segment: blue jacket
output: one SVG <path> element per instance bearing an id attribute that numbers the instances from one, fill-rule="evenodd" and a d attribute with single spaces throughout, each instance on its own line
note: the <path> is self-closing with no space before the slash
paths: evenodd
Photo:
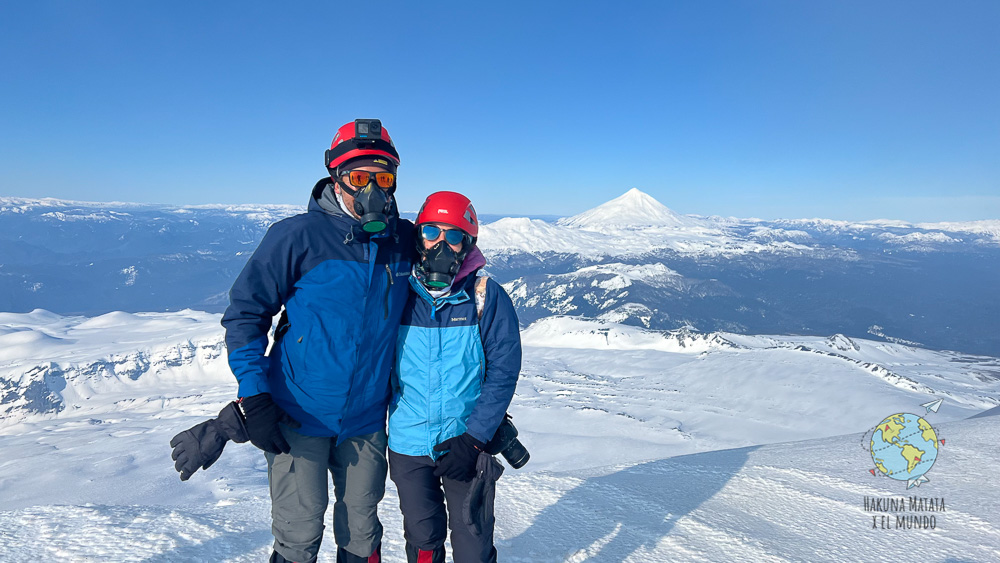
<path id="1" fill-rule="evenodd" d="M 435 445 L 466 432 L 485 443 L 491 439 L 504 416 L 513 396 L 521 364 L 521 346 L 517 318 L 512 302 L 504 289 L 492 279 L 488 280 L 482 319 L 478 319 L 475 298 L 476 274 L 457 282 L 449 296 L 433 299 L 421 283 L 411 276 L 410 285 L 413 290 L 407 302 L 396 345 L 396 359 L 393 380 L 394 396 L 389 411 L 389 448 L 404 455 L 439 457 L 441 453 L 432 451 Z"/>
<path id="2" fill-rule="evenodd" d="M 272 224 L 231 289 L 230 304 L 223 317 L 230 366 L 239 383 L 239 397 L 269 392 L 276 403 L 303 426 L 298 432 L 313 436 L 337 436 L 339 441 L 383 429 L 390 392 L 393 345 L 409 290 L 406 280 L 410 273 L 414 243 L 412 222 L 400 219 L 376 236 L 364 232 L 356 219 L 340 210 L 326 212 L 316 200 L 330 180 L 317 182 L 306 212 Z M 287 314 L 287 330 L 265 356 L 272 319 L 283 306 Z"/>

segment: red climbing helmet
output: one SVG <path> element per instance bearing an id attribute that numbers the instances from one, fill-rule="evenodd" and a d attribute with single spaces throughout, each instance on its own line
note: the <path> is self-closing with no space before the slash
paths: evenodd
<path id="1" fill-rule="evenodd" d="M 427 197 L 418 214 L 416 220 L 417 225 L 424 223 L 440 223 L 450 225 L 462 230 L 475 239 L 478 235 L 479 224 L 477 214 L 470 200 L 464 195 L 449 191 L 438 191 Z"/>
<path id="2" fill-rule="evenodd" d="M 340 127 L 332 142 L 331 147 L 325 154 L 326 166 L 331 176 L 336 175 L 337 167 L 341 164 L 349 160 L 360 157 L 376 157 L 380 156 L 388 158 L 395 166 L 399 166 L 399 156 L 387 131 L 382 126 L 379 119 L 358 119 Z"/>

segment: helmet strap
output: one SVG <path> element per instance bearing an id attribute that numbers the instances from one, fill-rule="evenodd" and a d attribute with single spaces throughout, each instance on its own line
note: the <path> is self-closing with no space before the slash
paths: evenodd
<path id="1" fill-rule="evenodd" d="M 343 182 L 338 178 L 335 181 L 338 186 L 349 195 L 355 198 L 359 190 L 353 188 L 347 184 Z"/>
<path id="2" fill-rule="evenodd" d="M 334 172 L 332 177 L 334 181 L 342 190 L 346 192 L 354 198 L 357 194 L 358 190 L 343 182 L 341 179 L 344 173 L 340 169 L 339 165 Z"/>

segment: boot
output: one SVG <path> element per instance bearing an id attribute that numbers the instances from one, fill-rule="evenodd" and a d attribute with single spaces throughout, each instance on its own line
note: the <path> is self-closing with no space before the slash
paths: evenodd
<path id="1" fill-rule="evenodd" d="M 269 559 L 268 563 L 295 563 L 297 562 L 290 561 L 285 558 L 280 554 L 275 551 L 273 551 Z M 314 558 L 309 561 L 304 563 L 315 563 L 318 559 Z"/>
<path id="2" fill-rule="evenodd" d="M 358 556 L 346 551 L 344 548 L 338 546 L 336 563 L 381 563 L 381 559 L 380 555 L 381 551 L 381 545 L 379 544 L 371 555 L 367 557 Z"/>
<path id="3" fill-rule="evenodd" d="M 420 550 L 411 544 L 407 542 L 405 548 L 408 563 L 445 563 L 445 550 L 443 545 L 433 550 Z"/>

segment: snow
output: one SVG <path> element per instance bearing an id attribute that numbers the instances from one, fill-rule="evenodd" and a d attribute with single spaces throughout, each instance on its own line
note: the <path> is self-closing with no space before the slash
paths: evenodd
<path id="1" fill-rule="evenodd" d="M 497 255 L 511 252 L 580 254 L 586 256 L 639 256 L 663 249 L 667 249 L 686 254 L 742 254 L 770 249 L 783 250 L 800 250 L 806 248 L 786 242 L 766 244 L 750 241 L 741 241 L 718 228 L 703 226 L 680 228 L 669 226 L 656 226 L 641 228 L 612 225 L 605 225 L 597 231 L 595 225 L 580 226 L 548 223 L 544 221 L 524 218 L 505 218 L 481 226 L 478 244 L 487 255 Z"/>
<path id="2" fill-rule="evenodd" d="M 918 548 L 921 560 L 996 561 L 1000 556 L 1000 518 L 995 509 L 1000 487 L 991 474 L 1000 461 L 999 417 L 965 418 L 1000 405 L 1000 360 L 845 337 L 756 336 L 652 330 L 569 317 L 541 319 L 523 331 L 524 365 L 511 413 L 533 458 L 523 470 L 507 470 L 497 487 L 497 544 L 502 561 L 822 561 L 905 560 Z M 89 319 L 35 311 L 24 314 L 0 313 L 0 338 L 18 339 L 0 363 L 0 437 L 0 475 L 0 559 L 76 561 L 263 561 L 271 549 L 269 507 L 264 456 L 252 446 L 231 444 L 217 464 L 182 483 L 173 469 L 168 444 L 170 436 L 218 412 L 236 390 L 222 350 L 219 316 L 196 312 L 111 314 Z M 904 483 L 871 476 L 872 460 L 861 444 L 865 431 L 894 412 L 914 412 L 928 419 L 946 440 L 925 484 L 907 491 Z M 390 481 L 380 514 L 385 527 L 384 561 L 405 562 L 398 498 Z M 886 498 L 944 498 L 945 512 L 866 512 L 865 499 Z M 935 516 L 935 530 L 895 529 L 896 516 Z M 332 536 L 319 554 L 321 563 L 335 560 Z M 919 404 L 944 398 L 939 413 L 925 413 Z M 18 382 L 41 381 L 47 393 L 32 393 Z M 883 516 L 889 517 L 890 529 L 871 528 Z M 32 409 L 48 402 L 62 409 Z"/>
<path id="3" fill-rule="evenodd" d="M 649 307 L 638 303 L 626 303 L 616 308 L 600 314 L 597 318 L 598 321 L 607 322 L 620 323 L 632 318 L 638 319 L 646 328 L 650 328 L 650 323 L 654 313 Z"/>
<path id="4" fill-rule="evenodd" d="M 504 542 L 511 547 L 506 561 L 908 561 L 916 557 L 923 561 L 995 561 L 1000 555 L 1000 533 L 994 508 L 1000 490 L 987 465 L 1000 459 L 994 440 L 1000 421 L 994 418 L 942 424 L 939 431 L 948 437 L 944 455 L 932 468 L 932 483 L 904 493 L 895 481 L 871 476 L 856 435 L 765 446 L 755 446 L 582 471 L 525 474 L 511 480 L 498 501 L 498 519 L 516 535 Z M 891 497 L 944 498 L 945 512 L 866 512 L 864 499 Z M 896 516 L 935 517 L 934 530 L 896 529 Z M 883 515 L 888 519 L 888 529 L 881 528 Z"/>
<path id="5" fill-rule="evenodd" d="M 606 289 L 622 289 L 631 285 L 635 281 L 641 281 L 654 287 L 675 287 L 679 285 L 682 279 L 682 275 L 660 263 L 637 265 L 618 263 L 610 263 L 582 268 L 566 276 L 590 277 L 601 274 L 609 274 L 613 277 L 603 281 L 594 280 L 593 285 Z"/>
<path id="6" fill-rule="evenodd" d="M 605 237 L 592 233 L 578 233 L 578 237 L 571 236 L 572 230 L 535 219 L 523 218 L 504 218 L 494 222 L 481 225 L 478 245 L 484 250 L 491 249 L 518 249 L 530 252 L 580 253 L 587 247 L 594 249 L 606 246 Z"/>
<path id="7" fill-rule="evenodd" d="M 732 232 L 732 228 L 743 225 L 745 221 L 680 215 L 638 189 L 633 188 L 621 196 L 575 216 L 558 220 L 555 224 L 529 218 L 505 218 L 481 226 L 478 245 L 489 255 L 500 255 L 512 252 L 578 254 L 590 257 L 609 256 L 632 257 L 666 249 L 682 254 L 709 255 L 736 255 L 764 252 L 797 253 L 809 251 L 810 247 L 799 243 L 811 241 L 807 232 L 779 229 L 757 230 L 748 238 Z"/>
<path id="8" fill-rule="evenodd" d="M 632 188 L 620 196 L 592 209 L 572 217 L 559 220 L 558 225 L 574 227 L 602 232 L 605 227 L 609 226 L 631 228 L 652 227 L 666 227 L 678 229 L 688 229 L 703 226 L 703 222 L 695 218 L 678 214 L 637 188 Z"/>
<path id="9" fill-rule="evenodd" d="M 29 213 L 48 209 L 52 210 L 39 213 L 38 216 L 50 221 L 65 222 L 95 222 L 102 223 L 131 217 L 130 213 L 123 211 L 180 214 L 188 214 L 195 210 L 220 212 L 228 215 L 244 217 L 264 227 L 276 221 L 306 211 L 304 206 L 273 204 L 211 204 L 178 206 L 148 203 L 116 202 L 93 202 L 66 200 L 51 198 L 34 199 L 9 197 L 0 197 L 0 216 L 7 214 L 25 215 Z"/>
<path id="10" fill-rule="evenodd" d="M 118 215 L 127 216 L 127 214 L 120 214 L 100 212 L 96 213 L 77 213 L 50 212 L 40 215 L 43 217 L 53 219 L 60 221 L 79 221 L 104 222 L 119 219 Z"/>
<path id="11" fill-rule="evenodd" d="M 190 340 L 220 339 L 220 316 L 199 311 L 187 310 L 171 313 L 129 313 L 118 311 L 95 317 L 63 316 L 41 309 L 37 309 L 29 313 L 0 313 L 0 339 L 7 333 L 25 333 L 33 335 L 45 343 L 19 349 L 16 354 L 7 349 L 10 359 L 18 358 L 17 366 L 29 365 L 33 362 L 66 362 L 79 363 L 103 358 L 120 352 L 138 344 L 149 344 L 155 348 L 159 348 L 183 335 L 185 341 Z"/>
<path id="12" fill-rule="evenodd" d="M 874 237 L 891 244 L 901 245 L 917 243 L 918 244 L 927 244 L 931 243 L 942 244 L 952 244 L 961 242 L 961 239 L 956 239 L 948 236 L 941 232 L 930 232 L 926 233 L 911 233 L 904 235 L 896 235 L 892 233 L 879 233 Z"/>
<path id="13" fill-rule="evenodd" d="M 763 241 L 786 241 L 809 242 L 813 239 L 807 232 L 800 230 L 778 229 L 762 226 L 752 228 L 751 236 L 756 239 Z"/>

